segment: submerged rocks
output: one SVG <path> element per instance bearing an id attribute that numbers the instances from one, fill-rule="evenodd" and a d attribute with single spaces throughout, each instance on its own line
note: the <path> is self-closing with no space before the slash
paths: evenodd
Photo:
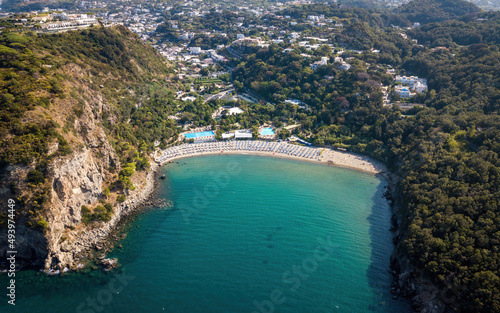
<path id="1" fill-rule="evenodd" d="M 114 258 L 110 259 L 106 258 L 106 259 L 101 260 L 101 264 L 103 267 L 105 271 L 109 271 L 113 269 L 118 267 L 119 263 L 117 258 Z"/>

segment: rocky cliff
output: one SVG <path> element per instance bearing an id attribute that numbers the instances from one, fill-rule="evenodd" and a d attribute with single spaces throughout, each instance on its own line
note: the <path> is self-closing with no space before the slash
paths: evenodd
<path id="1" fill-rule="evenodd" d="M 165 68 L 162 60 L 151 47 L 146 46 L 134 35 L 124 28 L 115 28 L 77 32 L 70 34 L 46 36 L 42 39 L 19 36 L 16 40 L 30 45 L 40 59 L 31 62 L 36 75 L 27 73 L 24 78 L 32 93 L 43 99 L 43 105 L 32 105 L 24 109 L 17 120 L 9 125 L 10 129 L 1 129 L 6 137 L 1 146 L 0 175 L 0 198 L 6 201 L 0 205 L 0 267 L 6 265 L 8 235 L 7 230 L 7 199 L 15 200 L 16 218 L 16 235 L 15 240 L 18 268 L 29 266 L 39 267 L 49 272 L 54 272 L 81 267 L 81 259 L 102 247 L 102 242 L 116 226 L 120 219 L 148 196 L 153 189 L 155 165 L 149 167 L 147 152 L 148 143 L 143 141 L 142 151 L 136 145 L 139 141 L 123 140 L 118 133 L 112 131 L 114 124 L 123 128 L 130 127 L 121 115 L 138 101 L 134 91 L 154 80 L 162 77 Z M 94 46 L 101 46 L 97 53 L 85 45 L 69 48 L 63 44 L 76 38 L 82 41 L 95 40 Z M 126 174 L 131 183 L 126 186 L 120 181 L 124 162 L 132 169 L 132 173 Z M 13 70 L 3 63 L 0 70 L 7 72 Z M 135 169 L 135 160 L 141 160 L 141 166 Z M 67 54 L 82 55 L 79 60 Z M 49 46 L 53 50 L 43 50 L 43 45 Z M 141 52 L 146 55 L 138 61 Z M 30 138 L 38 139 L 33 143 Z M 46 90 L 47 84 L 52 88 Z M 109 54 L 109 58 L 101 57 Z M 19 64 L 12 62 L 11 66 Z M 52 63 L 46 66 L 42 63 Z"/>
<path id="2" fill-rule="evenodd" d="M 49 198 L 43 216 L 48 226 L 44 231 L 26 227 L 24 217 L 21 217 L 16 236 L 16 246 L 19 252 L 18 258 L 22 265 L 42 266 L 46 270 L 52 271 L 78 267 L 77 258 L 82 256 L 82 252 L 88 251 L 96 247 L 109 233 L 117 223 L 122 215 L 132 208 L 132 199 L 116 206 L 114 215 L 110 221 L 97 223 L 88 227 L 82 224 L 82 214 L 81 209 L 83 205 L 92 206 L 98 204 L 104 198 L 103 191 L 105 185 L 113 181 L 115 172 L 119 171 L 121 167 L 120 161 L 107 137 L 99 119 L 103 111 L 110 111 L 105 99 L 100 93 L 94 93 L 87 89 L 81 117 L 74 120 L 75 135 L 70 135 L 74 148 L 72 154 L 52 159 L 48 169 L 47 182 L 49 189 Z M 152 189 L 152 170 L 147 175 L 148 179 L 147 184 L 143 177 L 137 177 L 135 182 L 139 188 L 129 193 L 129 199 L 145 198 Z M 14 184 L 25 179 L 31 166 L 11 166 L 4 174 L 5 181 Z M 54 111 L 49 109 L 45 113 L 49 114 L 57 121 L 67 118 L 66 113 L 59 107 L 75 105 L 72 100 L 59 101 Z M 74 80 L 84 72 L 71 63 L 63 70 L 74 74 Z M 9 198 L 14 196 L 9 188 L 4 188 L 2 198 Z M 0 234 L 0 241 L 6 242 L 6 230 Z M 6 245 L 2 245 L 0 257 L 5 257 Z M 27 188 L 22 182 L 19 187 L 21 192 Z"/>

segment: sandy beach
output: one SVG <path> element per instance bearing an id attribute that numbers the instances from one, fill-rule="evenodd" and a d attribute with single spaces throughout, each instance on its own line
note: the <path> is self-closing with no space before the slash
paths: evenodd
<path id="1" fill-rule="evenodd" d="M 326 148 L 311 147 L 279 142 L 249 141 L 230 141 L 228 142 L 210 142 L 190 144 L 184 144 L 163 150 L 158 153 L 155 161 L 162 165 L 171 161 L 187 157 L 222 154 L 248 154 L 291 159 L 348 168 L 368 173 L 375 174 L 386 172 L 385 165 L 368 157 L 352 153 L 339 151 Z"/>

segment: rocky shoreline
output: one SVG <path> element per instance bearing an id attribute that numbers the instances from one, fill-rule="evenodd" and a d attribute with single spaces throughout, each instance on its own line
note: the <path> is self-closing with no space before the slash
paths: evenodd
<path id="1" fill-rule="evenodd" d="M 147 208 L 165 204 L 156 197 L 159 177 L 160 166 L 155 163 L 147 173 L 145 186 L 137 192 L 130 195 L 130 198 L 115 207 L 115 213 L 109 222 L 102 222 L 87 230 L 83 231 L 74 244 L 73 257 L 75 265 L 71 267 L 65 266 L 64 268 L 56 267 L 51 267 L 45 270 L 48 275 L 53 275 L 72 270 L 79 270 L 84 268 L 89 264 L 96 264 L 100 266 L 105 270 L 109 270 L 118 266 L 118 260 L 106 258 L 106 254 L 111 251 L 117 242 L 123 238 L 122 229 L 135 214 L 143 211 Z M 64 251 L 71 252 L 68 248 L 60 250 Z"/>
<path id="2" fill-rule="evenodd" d="M 110 252 L 120 240 L 122 240 L 126 235 L 123 231 L 124 227 L 139 213 L 143 212 L 149 208 L 166 205 L 165 201 L 157 198 L 159 177 L 161 166 L 154 163 L 147 174 L 146 181 L 146 185 L 140 192 L 118 206 L 115 214 L 110 222 L 108 222 L 105 228 L 93 229 L 87 233 L 85 238 L 93 243 L 88 250 L 81 254 L 81 259 L 86 259 L 91 262 L 96 261 L 106 271 L 119 266 L 118 259 L 106 259 L 106 254 Z"/>
<path id="3" fill-rule="evenodd" d="M 145 187 L 140 190 L 133 192 L 125 202 L 118 204 L 115 208 L 115 213 L 110 221 L 105 223 L 101 222 L 90 229 L 87 229 L 81 233 L 76 241 L 71 244 L 65 243 L 61 245 L 60 254 L 66 254 L 64 258 L 53 252 L 51 258 L 60 261 L 54 266 L 45 266 L 45 272 L 50 275 L 54 275 L 71 270 L 79 270 L 84 268 L 88 265 L 93 266 L 100 266 L 106 271 L 119 266 L 118 260 L 106 258 L 106 254 L 110 252 L 118 242 L 126 236 L 123 229 L 137 213 L 142 212 L 149 207 L 155 207 L 163 205 L 168 205 L 164 200 L 160 200 L 157 195 L 161 164 L 154 162 L 147 174 Z M 255 153 L 269 156 L 269 154 L 261 153 Z M 329 164 L 327 165 L 340 166 L 337 164 Z M 67 262 L 59 262 L 64 259 Z M 384 172 L 378 174 L 383 175 Z"/>

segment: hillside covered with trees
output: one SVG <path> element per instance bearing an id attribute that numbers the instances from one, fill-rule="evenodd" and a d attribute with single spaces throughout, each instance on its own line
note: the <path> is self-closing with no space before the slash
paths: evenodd
<path id="1" fill-rule="evenodd" d="M 418 22 L 422 24 L 425 24 L 433 22 L 440 22 L 455 19 L 470 14 L 477 13 L 481 11 L 476 5 L 464 0 L 440 0 L 436 1 L 432 0 L 414 0 L 395 9 L 394 13 L 405 15 L 408 20 L 412 22 Z"/>

